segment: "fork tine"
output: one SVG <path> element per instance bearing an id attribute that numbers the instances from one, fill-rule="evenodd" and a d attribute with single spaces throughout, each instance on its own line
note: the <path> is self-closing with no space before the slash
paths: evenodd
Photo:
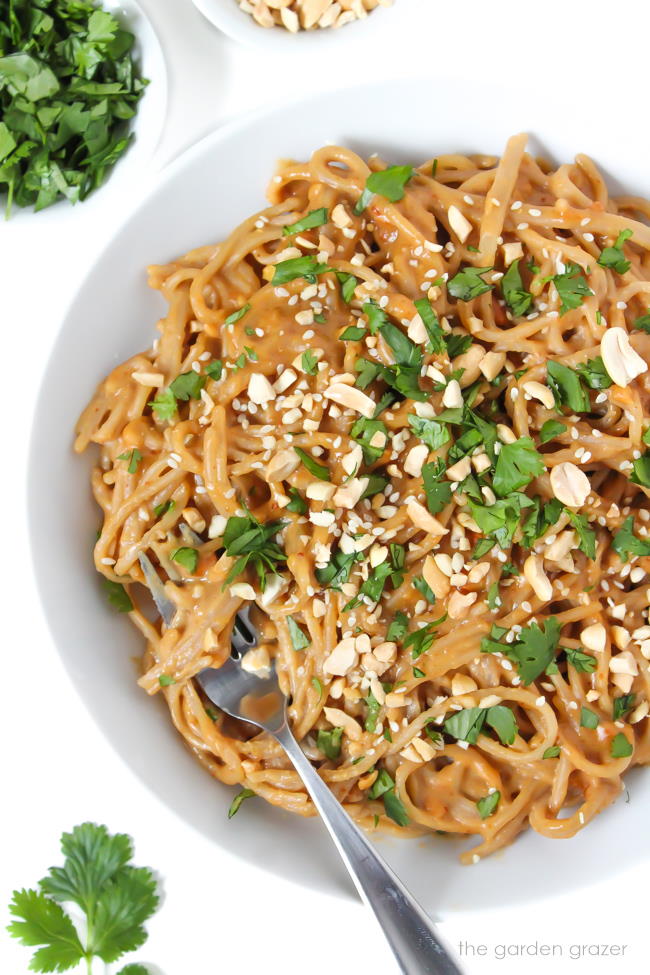
<path id="1" fill-rule="evenodd" d="M 165 591 L 164 586 L 150 559 L 145 553 L 141 552 L 138 557 L 145 580 L 155 604 L 163 620 L 167 626 L 171 626 L 176 612 L 176 607 L 172 600 L 168 597 Z"/>

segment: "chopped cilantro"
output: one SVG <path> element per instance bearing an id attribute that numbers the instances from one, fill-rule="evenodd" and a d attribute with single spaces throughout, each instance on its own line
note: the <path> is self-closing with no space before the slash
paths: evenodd
<path id="1" fill-rule="evenodd" d="M 612 758 L 625 758 L 631 756 L 633 752 L 633 746 L 622 732 L 620 732 L 611 740 L 610 751 Z"/>
<path id="2" fill-rule="evenodd" d="M 625 520 L 620 530 L 613 536 L 612 543 L 612 548 L 619 556 L 622 562 L 626 562 L 630 554 L 634 555 L 645 556 L 650 555 L 650 540 L 638 538 L 634 533 L 634 516 L 630 515 Z"/>
<path id="3" fill-rule="evenodd" d="M 317 747 L 327 758 L 333 761 L 339 758 L 340 754 L 343 731 L 343 727 L 337 727 L 331 730 L 318 729 L 317 734 Z"/>
<path id="4" fill-rule="evenodd" d="M 281 285 L 302 277 L 310 283 L 316 283 L 316 277 L 330 270 L 329 265 L 318 262 L 316 256 L 308 255 L 282 261 L 276 265 L 271 283 L 275 286 Z"/>
<path id="5" fill-rule="evenodd" d="M 635 693 L 629 693 L 615 698 L 613 704 L 613 720 L 615 721 L 623 719 L 635 706 Z"/>
<path id="6" fill-rule="evenodd" d="M 590 408 L 589 397 L 582 384 L 580 375 L 574 369 L 554 360 L 548 360 L 547 365 L 547 371 L 548 383 L 554 395 L 558 406 L 564 405 L 576 413 L 588 412 Z"/>
<path id="7" fill-rule="evenodd" d="M 245 787 L 236 795 L 228 810 L 228 819 L 231 819 L 238 811 L 244 800 L 257 795 L 254 791 Z"/>
<path id="8" fill-rule="evenodd" d="M 476 803 L 476 807 L 482 820 L 486 819 L 495 813 L 500 802 L 501 794 L 497 789 L 495 791 L 480 799 Z"/>
<path id="9" fill-rule="evenodd" d="M 567 430 L 567 426 L 560 422 L 553 420 L 546 420 L 543 424 L 539 432 L 540 443 L 544 444 L 554 439 L 559 436 Z"/>
<path id="10" fill-rule="evenodd" d="M 441 511 L 450 503 L 452 495 L 451 486 L 448 481 L 444 480 L 445 466 L 440 458 L 434 462 L 423 465 L 422 475 L 428 511 L 435 515 Z"/>
<path id="11" fill-rule="evenodd" d="M 103 578 L 102 583 L 105 590 L 108 602 L 113 608 L 122 613 L 131 612 L 134 608 L 131 598 L 122 584 Z"/>
<path id="12" fill-rule="evenodd" d="M 523 283 L 519 269 L 520 260 L 515 260 L 510 265 L 500 282 L 503 296 L 511 313 L 515 318 L 524 316 L 531 308 L 533 301 L 533 295 L 524 288 Z"/>
<path id="13" fill-rule="evenodd" d="M 286 509 L 289 511 L 300 514 L 306 514 L 308 510 L 308 506 L 306 502 L 302 497 L 297 489 L 290 486 L 289 491 L 290 502 L 286 505 Z"/>
<path id="14" fill-rule="evenodd" d="M 497 458 L 493 483 L 493 489 L 498 497 L 503 498 L 524 487 L 534 478 L 540 475 L 545 469 L 544 461 L 535 448 L 534 443 L 530 437 L 523 437 L 512 443 L 503 444 Z"/>
<path id="15" fill-rule="evenodd" d="M 294 446 L 294 450 L 301 460 L 306 469 L 315 477 L 326 482 L 330 480 L 330 471 L 328 467 L 317 462 L 311 455 L 301 448 Z"/>
<path id="16" fill-rule="evenodd" d="M 311 640 L 310 639 L 296 622 L 293 617 L 289 615 L 287 618 L 287 623 L 292 646 L 295 651 L 303 650 L 311 644 Z"/>
<path id="17" fill-rule="evenodd" d="M 322 226 L 328 222 L 328 212 L 327 208 L 323 207 L 311 211 L 305 216 L 291 224 L 287 225 L 283 228 L 283 236 L 289 236 Z"/>
<path id="18" fill-rule="evenodd" d="M 179 563 L 192 575 L 196 570 L 199 558 L 199 553 L 195 548 L 189 547 L 181 547 L 172 551 L 170 558 Z"/>
<path id="19" fill-rule="evenodd" d="M 492 266 L 486 267 L 480 267 L 466 266 L 447 282 L 447 288 L 448 294 L 457 299 L 466 302 L 492 290 L 493 285 L 485 282 L 482 276 L 492 270 Z"/>
<path id="20" fill-rule="evenodd" d="M 244 317 L 251 307 L 251 303 L 247 303 L 239 309 L 229 315 L 224 321 L 224 325 L 234 324 Z"/>
<path id="21" fill-rule="evenodd" d="M 127 469 L 129 474 L 134 474 L 137 470 L 139 464 L 142 459 L 142 453 L 136 448 L 118 455 L 118 460 L 128 460 L 128 467 Z"/>
<path id="22" fill-rule="evenodd" d="M 233 516 L 228 518 L 223 537 L 224 546 L 227 555 L 236 559 L 226 578 L 224 586 L 229 584 L 246 569 L 249 564 L 255 569 L 263 592 L 265 589 L 267 572 L 276 573 L 280 563 L 286 562 L 286 555 L 274 539 L 284 522 L 277 520 L 261 524 L 249 511 L 243 516 Z"/>
<path id="23" fill-rule="evenodd" d="M 181 374 L 174 379 L 169 388 L 176 400 L 185 401 L 192 399 L 200 399 L 201 392 L 206 382 L 205 376 L 203 376 L 191 369 L 189 372 Z"/>
<path id="24" fill-rule="evenodd" d="M 624 229 L 619 233 L 613 246 L 605 247 L 602 251 L 597 262 L 601 267 L 613 269 L 619 274 L 623 274 L 628 271 L 631 265 L 629 260 L 625 258 L 623 250 L 623 245 L 626 240 L 633 236 L 633 232 L 629 229 Z"/>
<path id="25" fill-rule="evenodd" d="M 412 414 L 408 416 L 409 424 L 415 436 L 416 436 L 432 450 L 437 450 L 451 439 L 448 426 L 433 419 L 429 419 Z"/>
<path id="26" fill-rule="evenodd" d="M 307 374 L 314 375 L 316 374 L 318 364 L 318 360 L 310 348 L 302 353 L 301 362 L 302 368 Z"/>
<path id="27" fill-rule="evenodd" d="M 581 305 L 584 296 L 591 296 L 595 293 L 590 289 L 579 265 L 569 261 L 564 272 L 550 277 L 544 280 L 551 280 L 554 284 L 561 302 L 560 315 L 577 308 Z"/>

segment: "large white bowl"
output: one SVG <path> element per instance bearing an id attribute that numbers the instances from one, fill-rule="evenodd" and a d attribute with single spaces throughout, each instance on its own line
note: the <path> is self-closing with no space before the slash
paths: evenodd
<path id="1" fill-rule="evenodd" d="M 339 110 L 344 98 L 338 92 L 241 120 L 207 137 L 156 179 L 150 194 L 111 240 L 74 299 L 53 352 L 40 395 L 32 441 L 29 503 L 36 575 L 55 642 L 89 712 L 121 756 L 159 798 L 212 841 L 287 878 L 333 893 L 351 891 L 332 845 L 317 820 L 306 821 L 274 809 L 260 801 L 247 803 L 231 823 L 225 814 L 234 792 L 212 780 L 185 750 L 160 700 L 147 698 L 136 686 L 133 660 L 142 644 L 127 620 L 106 607 L 90 557 L 98 518 L 88 487 L 89 457 L 75 459 L 70 451 L 75 420 L 101 378 L 118 362 L 150 345 L 163 302 L 145 286 L 145 265 L 166 261 L 196 245 L 222 238 L 242 218 L 264 205 L 264 190 L 278 156 L 304 158 L 329 138 L 363 152 L 380 151 L 392 162 L 418 161 L 447 150 L 500 152 L 508 135 L 525 128 L 532 133 L 532 149 L 568 161 L 578 150 L 592 154 L 608 173 L 616 173 L 617 185 L 650 195 L 650 176 L 624 112 L 610 113 L 604 126 L 599 98 L 585 99 L 565 129 L 549 122 L 548 103 L 535 98 L 517 99 L 483 85 L 479 106 L 474 85 L 449 81 L 448 98 L 438 96 L 434 122 L 418 111 L 432 84 L 421 80 L 375 84 L 349 93 L 355 117 Z M 649 857 L 650 841 L 646 811 L 650 802 L 650 772 L 638 771 L 628 778 L 632 802 L 619 801 L 574 839 L 560 842 L 528 832 L 502 853 L 473 867 L 458 866 L 459 843 L 434 836 L 424 841 L 380 840 L 385 855 L 426 907 L 443 912 L 513 903 L 583 885 Z"/>

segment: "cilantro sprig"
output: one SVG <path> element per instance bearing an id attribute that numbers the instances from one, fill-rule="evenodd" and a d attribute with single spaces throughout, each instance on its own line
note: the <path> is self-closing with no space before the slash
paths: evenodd
<path id="1" fill-rule="evenodd" d="M 36 949 L 28 968 L 36 972 L 63 972 L 85 961 L 89 972 L 95 957 L 106 963 L 116 962 L 123 954 L 140 948 L 147 936 L 143 923 L 156 911 L 159 901 L 156 879 L 150 869 L 134 866 L 131 862 L 134 853 L 131 838 L 124 834 L 110 834 L 106 827 L 87 822 L 62 835 L 61 848 L 65 858 L 63 866 L 52 867 L 35 889 L 15 890 L 9 910 L 14 919 L 8 927 L 9 933 L 24 945 Z M 82 937 L 61 904 L 72 902 L 83 912 L 86 932 Z M 117 975 L 147 975 L 145 966 L 131 964 Z"/>
<path id="2" fill-rule="evenodd" d="M 267 573 L 276 573 L 281 563 L 286 561 L 286 554 L 274 539 L 284 524 L 280 519 L 262 524 L 249 511 L 243 516 L 233 516 L 228 518 L 223 537 L 226 555 L 237 558 L 226 579 L 225 585 L 229 584 L 250 565 L 255 569 L 262 591 L 266 588 Z"/>

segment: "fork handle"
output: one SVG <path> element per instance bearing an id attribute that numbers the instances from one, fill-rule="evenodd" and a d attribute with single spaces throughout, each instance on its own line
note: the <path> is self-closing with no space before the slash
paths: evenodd
<path id="1" fill-rule="evenodd" d="M 372 910 L 392 950 L 401 972 L 405 975 L 461 975 L 461 972 L 438 937 L 432 921 L 378 853 L 362 831 L 353 821 L 305 756 L 289 728 L 285 725 L 276 736 L 287 753 L 303 781 L 343 860 L 362 899 Z"/>

